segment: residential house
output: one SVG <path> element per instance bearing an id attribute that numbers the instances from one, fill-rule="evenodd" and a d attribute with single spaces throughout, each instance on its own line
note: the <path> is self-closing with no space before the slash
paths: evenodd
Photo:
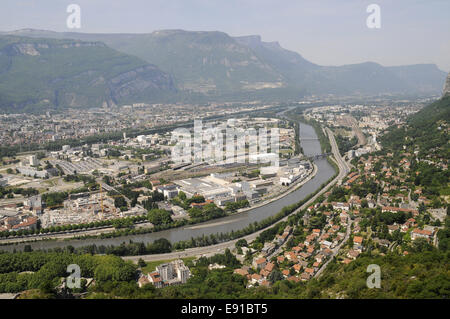
<path id="1" fill-rule="evenodd" d="M 254 259 L 252 264 L 254 268 L 259 269 L 257 270 L 262 269 L 266 266 L 267 262 L 266 258 L 261 257 L 261 258 Z"/>
<path id="2" fill-rule="evenodd" d="M 363 248 L 362 244 L 363 240 L 364 239 L 360 236 L 354 236 L 353 241 L 354 244 L 353 247 L 354 250 L 357 250 L 361 252 Z"/>
<path id="3" fill-rule="evenodd" d="M 422 230 L 418 228 L 415 228 L 411 233 L 411 238 L 412 240 L 416 240 L 418 238 L 424 238 L 428 240 L 432 239 L 433 235 L 433 232 L 429 230 Z"/>

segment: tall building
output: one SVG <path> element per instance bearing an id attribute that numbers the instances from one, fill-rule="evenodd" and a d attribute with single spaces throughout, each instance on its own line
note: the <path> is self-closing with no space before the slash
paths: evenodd
<path id="1" fill-rule="evenodd" d="M 186 283 L 190 276 L 190 272 L 188 267 L 183 264 L 185 263 L 181 260 L 175 260 L 177 261 L 173 261 L 173 262 L 176 272 L 177 279 L 181 281 L 182 284 Z"/>
<path id="2" fill-rule="evenodd" d="M 156 267 L 156 272 L 149 274 L 148 275 L 149 282 L 153 283 L 157 287 L 170 285 L 183 284 L 187 282 L 191 275 L 188 267 L 184 264 L 183 260 L 179 259 L 168 263 L 162 264 Z M 158 280 L 154 279 L 158 276 Z"/>
<path id="3" fill-rule="evenodd" d="M 39 164 L 39 160 L 38 160 L 36 155 L 31 155 L 29 158 L 29 165 L 32 166 L 38 166 Z"/>
<path id="4" fill-rule="evenodd" d="M 32 211 L 36 215 L 40 215 L 42 212 L 42 200 L 41 195 L 36 195 L 38 196 L 33 196 L 27 199 L 23 202 L 24 208 Z"/>
<path id="5" fill-rule="evenodd" d="M 157 272 L 159 273 L 162 280 L 165 281 L 172 280 L 174 277 L 174 271 L 173 264 L 171 263 L 164 263 L 166 264 L 162 264 L 156 267 Z"/>

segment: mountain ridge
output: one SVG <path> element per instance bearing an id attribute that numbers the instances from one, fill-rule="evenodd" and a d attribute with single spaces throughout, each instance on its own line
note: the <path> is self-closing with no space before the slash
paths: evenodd
<path id="1" fill-rule="evenodd" d="M 102 43 L 106 47 L 154 66 L 172 80 L 173 89 L 182 92 L 183 99 L 200 98 L 204 100 L 212 100 L 220 98 L 240 97 L 250 99 L 272 96 L 287 99 L 297 99 L 307 95 L 378 95 L 382 94 L 419 95 L 425 96 L 441 94 L 446 74 L 433 64 L 424 64 L 400 66 L 383 66 L 375 62 L 367 62 L 335 66 L 323 66 L 310 62 L 299 53 L 285 49 L 277 42 L 264 42 L 259 35 L 233 37 L 221 31 L 156 30 L 151 33 L 118 33 L 110 34 L 63 32 L 27 29 L 8 32 L 0 32 L 0 36 L 23 36 L 45 39 L 75 40 L 93 43 Z M 172 95 L 173 101 L 181 97 Z M 112 100 L 118 99 L 113 96 Z"/>
<path id="2" fill-rule="evenodd" d="M 171 91 L 176 90 L 170 77 L 155 66 L 147 63 L 135 57 L 121 53 L 110 48 L 101 42 L 88 42 L 79 40 L 38 38 L 0 35 L 0 108 L 4 110 L 17 110 L 46 107 L 84 107 L 88 106 L 113 105 L 140 98 L 151 99 L 152 95 L 157 96 L 162 91 Z"/>

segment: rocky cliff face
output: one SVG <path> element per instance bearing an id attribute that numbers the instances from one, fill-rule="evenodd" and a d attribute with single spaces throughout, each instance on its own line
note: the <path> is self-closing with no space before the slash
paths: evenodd
<path id="1" fill-rule="evenodd" d="M 45 54 L 44 46 L 63 55 L 64 51 L 79 50 L 97 62 L 89 64 L 89 68 L 82 67 L 79 73 L 89 72 L 87 81 L 96 85 L 88 86 L 89 90 L 96 88 L 101 84 L 111 89 L 111 99 L 129 100 L 135 97 L 141 99 L 153 91 L 152 96 L 158 95 L 157 90 L 165 90 L 175 85 L 180 91 L 193 97 L 205 97 L 213 100 L 220 96 L 255 99 L 273 97 L 287 99 L 291 98 L 298 99 L 299 95 L 310 94 L 320 95 L 377 94 L 440 95 L 447 75 L 432 64 L 424 64 L 386 67 L 373 62 L 336 66 L 321 66 L 310 62 L 297 53 L 283 48 L 276 42 L 263 42 L 260 36 L 231 37 L 223 32 L 212 32 L 173 30 L 156 31 L 150 34 L 106 34 L 64 33 L 28 29 L 3 34 L 17 37 L 24 36 L 29 37 L 13 47 L 13 54 L 36 59 Z M 124 68 L 122 58 L 105 59 L 102 54 L 110 48 L 128 56 L 128 67 Z M 11 65 L 8 61 L 1 62 L 1 31 L 0 33 L 0 72 Z M 79 67 L 86 64 L 84 59 L 72 64 L 60 63 L 65 67 Z M 142 68 L 144 63 L 156 66 L 161 71 L 154 73 L 151 67 Z M 130 61 L 131 56 L 139 58 L 141 63 Z M 97 72 L 91 66 L 102 67 L 103 72 Z M 67 78 L 62 75 L 56 80 Z M 45 64 L 48 59 L 42 61 L 41 65 Z M 447 93 L 449 85 L 444 86 Z M 31 40 L 38 38 L 38 43 Z M 80 48 L 76 46 L 93 46 Z"/>
<path id="2" fill-rule="evenodd" d="M 1 44 L 2 46 L 1 51 L 6 54 L 10 56 L 18 56 L 22 55 L 29 56 L 40 56 L 42 51 L 54 49 L 68 49 L 72 48 L 95 47 L 100 47 L 104 48 L 107 46 L 103 43 L 99 42 L 86 42 L 70 40 L 61 40 L 57 41 L 43 40 L 40 41 L 31 39 L 15 37 L 8 37 L 1 39 Z"/>
<path id="3" fill-rule="evenodd" d="M 174 85 L 170 76 L 162 72 L 154 65 L 145 65 L 136 69 L 128 71 L 112 78 L 108 83 L 113 99 L 118 100 L 132 96 L 139 96 L 142 92 L 152 90 L 174 90 Z"/>
<path id="4" fill-rule="evenodd" d="M 136 57 L 121 53 L 110 48 L 100 42 L 35 38 L 0 35 L 0 110 L 11 112 L 26 109 L 36 110 L 48 107 L 87 107 L 128 103 L 156 101 L 166 96 L 174 93 L 175 89 L 171 76 L 163 72 L 156 66 L 148 63 Z"/>
<path id="5" fill-rule="evenodd" d="M 450 73 L 449 73 L 446 80 L 444 87 L 443 96 L 445 96 L 450 95 Z"/>

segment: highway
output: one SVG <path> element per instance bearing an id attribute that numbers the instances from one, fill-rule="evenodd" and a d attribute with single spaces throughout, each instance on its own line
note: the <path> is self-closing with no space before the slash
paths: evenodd
<path id="1" fill-rule="evenodd" d="M 233 249 L 237 240 L 244 239 L 248 242 L 252 241 L 264 231 L 274 226 L 275 225 L 271 225 L 256 232 L 240 238 L 233 240 L 210 246 L 190 248 L 183 251 L 160 254 L 133 256 L 129 256 L 121 257 L 125 260 L 131 260 L 136 263 L 141 258 L 145 261 L 154 261 L 167 260 L 179 258 L 199 256 L 205 255 L 206 256 L 212 255 L 223 252 L 226 249 Z M 326 192 L 331 187 L 338 182 L 342 182 L 343 178 L 348 174 L 349 168 L 346 162 L 342 159 L 333 134 L 327 127 L 326 129 L 332 149 L 332 152 L 339 169 L 338 175 L 315 195 L 303 205 L 293 212 L 290 215 L 295 214 L 311 205 L 318 197 Z M 289 215 L 278 221 L 277 224 L 288 219 Z"/>
<path id="2" fill-rule="evenodd" d="M 350 169 L 347 163 L 341 157 L 335 140 L 334 135 L 330 129 L 326 128 L 327 133 L 329 137 L 332 149 L 334 155 L 337 160 L 340 172 L 345 172 L 343 175 L 342 173 L 339 183 L 341 183 L 343 178 L 347 175 Z M 348 239 L 350 235 L 352 221 L 349 217 L 348 220 L 346 231 L 344 238 L 339 245 L 332 249 L 332 255 L 328 260 L 317 272 L 314 276 L 316 278 L 320 276 L 334 257 L 337 255 L 340 249 Z"/>
<path id="3" fill-rule="evenodd" d="M 328 135 L 332 149 L 332 151 L 333 155 L 337 162 L 339 168 L 340 174 L 340 182 L 341 182 L 343 178 L 347 175 L 350 170 L 350 169 L 348 165 L 341 156 L 334 135 L 330 129 L 326 127 L 326 131 Z"/>

